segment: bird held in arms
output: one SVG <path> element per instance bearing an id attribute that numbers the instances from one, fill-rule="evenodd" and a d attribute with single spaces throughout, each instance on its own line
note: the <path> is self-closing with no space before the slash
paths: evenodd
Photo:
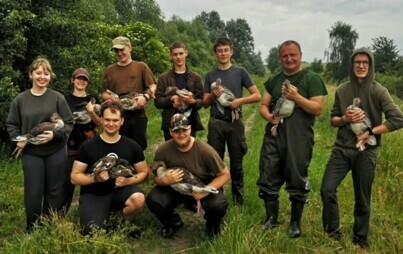
<path id="1" fill-rule="evenodd" d="M 57 113 L 53 113 L 50 117 L 50 122 L 43 122 L 38 124 L 33 128 L 26 134 L 18 136 L 12 139 L 12 141 L 18 142 L 23 141 L 25 141 L 35 145 L 39 145 L 44 140 L 38 136 L 46 131 L 55 131 L 60 129 L 64 127 L 64 123 L 59 114 Z M 13 156 L 14 154 L 16 159 L 17 158 L 21 155 L 22 151 L 23 148 L 17 147 L 12 154 Z"/>
<path id="2" fill-rule="evenodd" d="M 86 108 L 87 102 L 83 102 L 76 105 L 75 107 L 77 110 L 73 112 L 72 112 L 75 125 L 76 124 L 87 124 L 91 122 L 92 120 L 91 115 L 87 110 Z M 99 115 L 101 110 L 101 106 L 100 104 L 96 104 L 95 98 L 92 97 L 90 101 L 94 106 L 94 112 L 98 115 Z"/>
<path id="3" fill-rule="evenodd" d="M 162 161 L 154 161 L 150 166 L 150 167 L 154 174 L 160 178 L 164 177 L 167 172 L 177 169 L 181 169 L 184 175 L 183 178 L 180 182 L 174 183 L 170 185 L 174 190 L 182 194 L 187 195 L 192 195 L 193 192 L 198 193 L 208 193 L 217 194 L 219 191 L 215 188 L 204 184 L 199 178 L 195 176 L 185 168 L 179 167 L 167 168 L 165 163 Z M 197 200 L 197 213 L 201 213 L 201 205 L 200 200 Z"/>
<path id="4" fill-rule="evenodd" d="M 362 122 L 354 123 L 350 123 L 349 125 L 352 131 L 357 135 L 359 135 L 364 132 L 371 129 L 372 128 L 372 124 L 365 111 L 359 107 L 361 102 L 359 97 L 355 97 L 353 100 L 353 104 L 347 107 L 347 110 L 352 110 L 355 112 L 362 112 L 366 115 L 365 116 Z M 361 151 L 365 150 L 365 145 L 366 143 L 370 145 L 373 146 L 377 144 L 377 141 L 375 136 L 374 135 L 370 135 L 367 140 L 364 144 L 362 141 L 358 141 L 356 145 L 360 152 Z"/>
<path id="5" fill-rule="evenodd" d="M 295 107 L 295 102 L 286 98 L 284 94 L 281 95 L 281 96 L 276 102 L 272 111 L 273 117 L 273 118 L 279 116 L 281 117 L 280 123 L 283 123 L 284 119 L 292 115 L 293 112 Z M 277 136 L 277 130 L 278 124 L 272 126 L 271 131 L 272 136 Z M 291 84 L 288 79 L 286 79 L 283 84 L 287 90 L 289 90 Z"/>
<path id="6" fill-rule="evenodd" d="M 216 104 L 219 111 L 222 115 L 225 112 L 224 107 L 228 107 L 232 102 L 236 98 L 232 91 L 222 84 L 222 82 L 221 78 L 217 78 L 217 80 L 211 84 L 211 88 L 212 90 L 216 88 L 216 87 L 220 87 L 220 88 L 222 92 L 216 99 Z M 231 110 L 231 114 L 232 122 L 238 121 L 240 117 L 240 113 L 241 109 L 239 107 Z"/>
<path id="7" fill-rule="evenodd" d="M 108 154 L 108 155 L 101 158 L 96 162 L 93 165 L 90 170 L 90 175 L 98 174 L 103 171 L 108 171 L 109 176 L 112 180 L 120 176 L 127 177 L 134 176 L 136 172 L 135 170 L 126 159 L 119 158 L 114 154 Z"/>

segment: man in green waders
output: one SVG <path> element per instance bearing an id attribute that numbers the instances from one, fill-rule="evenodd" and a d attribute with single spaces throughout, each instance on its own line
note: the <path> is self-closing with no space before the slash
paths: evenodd
<path id="1" fill-rule="evenodd" d="M 321 115 L 323 98 L 327 93 L 324 83 L 319 75 L 309 70 L 303 70 L 301 65 L 302 53 L 298 42 L 290 40 L 281 44 L 279 48 L 279 58 L 283 70 L 269 78 L 265 84 L 265 91 L 261 104 L 260 113 L 263 118 L 268 121 L 261 150 L 260 165 L 260 176 L 257 182 L 259 189 L 259 197 L 264 201 L 266 212 L 266 219 L 263 226 L 266 230 L 278 225 L 278 213 L 279 209 L 278 194 L 282 185 L 286 182 L 286 190 L 291 194 L 289 198 L 292 204 L 289 232 L 291 238 L 300 237 L 301 233 L 300 223 L 304 205 L 307 201 L 307 195 L 310 190 L 308 178 L 308 167 L 311 159 L 314 142 L 313 128 L 315 117 Z M 277 101 L 283 94 L 283 98 L 295 103 L 292 114 L 281 121 L 282 117 L 278 114 L 272 114 Z M 291 84 L 288 89 L 283 84 L 287 79 Z M 273 134 L 273 125 L 275 130 Z"/>

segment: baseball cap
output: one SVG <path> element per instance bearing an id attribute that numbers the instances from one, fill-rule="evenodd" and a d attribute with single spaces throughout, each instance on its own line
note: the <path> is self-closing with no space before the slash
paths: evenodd
<path id="1" fill-rule="evenodd" d="M 189 121 L 185 115 L 178 113 L 176 114 L 175 114 L 171 117 L 170 126 L 170 130 L 173 131 L 180 129 L 189 129 L 191 126 Z"/>
<path id="2" fill-rule="evenodd" d="M 131 46 L 130 41 L 127 37 L 119 36 L 112 40 L 112 45 L 113 43 L 112 50 L 115 49 L 122 49 L 126 46 Z"/>
<path id="3" fill-rule="evenodd" d="M 81 67 L 77 69 L 72 73 L 72 76 L 73 78 L 84 77 L 89 81 L 90 81 L 90 75 L 88 71 L 84 68 Z"/>

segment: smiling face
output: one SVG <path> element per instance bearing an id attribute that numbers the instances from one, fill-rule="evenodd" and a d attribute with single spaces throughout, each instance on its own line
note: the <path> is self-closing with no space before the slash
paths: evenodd
<path id="1" fill-rule="evenodd" d="M 41 64 L 39 67 L 33 70 L 29 73 L 29 76 L 32 81 L 33 84 L 33 88 L 37 89 L 41 89 L 46 88 L 49 83 L 51 79 L 51 72 L 43 67 Z"/>
<path id="2" fill-rule="evenodd" d="M 361 78 L 361 80 L 365 79 L 368 74 L 369 70 L 370 62 L 368 55 L 364 54 L 358 54 L 354 56 L 353 63 L 353 68 L 355 76 L 360 80 Z"/>
<path id="3" fill-rule="evenodd" d="M 74 90 L 79 91 L 85 91 L 87 87 L 88 83 L 88 81 L 85 77 L 81 76 L 74 78 L 72 78 L 72 82 L 74 87 Z"/>
<path id="4" fill-rule="evenodd" d="M 229 46 L 231 45 L 218 45 L 215 50 L 215 55 L 220 65 L 226 65 L 230 63 L 232 55 L 233 55 L 233 49 Z"/>
<path id="5" fill-rule="evenodd" d="M 116 49 L 118 48 L 113 49 L 117 58 L 118 58 L 118 62 L 121 64 L 125 64 L 129 63 L 132 59 L 131 54 L 132 47 L 130 46 L 126 46 L 122 49 Z"/>
<path id="6" fill-rule="evenodd" d="M 172 49 L 170 53 L 170 59 L 176 67 L 182 67 L 186 65 L 186 58 L 188 54 L 188 51 L 183 48 L 174 48 L 176 49 Z"/>
<path id="7" fill-rule="evenodd" d="M 187 129 L 183 129 L 181 128 L 173 131 L 170 130 L 171 135 L 173 140 L 175 143 L 176 147 L 180 150 L 187 150 L 189 147 L 191 143 L 191 128 Z"/>
<path id="8" fill-rule="evenodd" d="M 118 135 L 119 133 L 120 128 L 124 121 L 123 117 L 121 116 L 121 112 L 117 110 L 113 110 L 110 108 L 108 108 L 103 111 L 103 114 L 101 118 L 101 122 L 103 129 L 103 133 L 108 134 L 106 135 L 111 136 Z"/>
<path id="9" fill-rule="evenodd" d="M 295 74 L 301 70 L 302 68 L 301 64 L 302 58 L 302 53 L 299 49 L 297 45 L 293 43 L 289 43 L 291 44 L 286 44 L 281 47 L 279 52 L 280 60 L 281 63 L 285 74 L 287 75 L 291 75 Z"/>

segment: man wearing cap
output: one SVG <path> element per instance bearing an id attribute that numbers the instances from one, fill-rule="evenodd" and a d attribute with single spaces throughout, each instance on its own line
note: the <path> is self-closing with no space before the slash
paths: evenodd
<path id="1" fill-rule="evenodd" d="M 72 113 L 87 110 L 91 119 L 90 123 L 80 124 L 76 122 L 70 135 L 67 143 L 68 149 L 68 158 L 66 168 L 65 193 L 66 195 L 63 204 L 63 209 L 67 214 L 71 203 L 74 192 L 74 185 L 71 184 L 70 179 L 70 175 L 77 151 L 83 142 L 93 137 L 97 134 L 97 125 L 100 125 L 101 120 L 97 113 L 93 110 L 95 105 L 90 101 L 94 98 L 97 103 L 97 99 L 92 95 L 87 93 L 86 89 L 90 80 L 90 73 L 84 68 L 78 68 L 72 73 L 71 80 L 73 90 L 72 93 L 64 96 Z"/>
<path id="2" fill-rule="evenodd" d="M 102 98 L 105 100 L 117 100 L 117 98 L 113 98 L 110 94 L 106 92 L 107 89 L 120 96 L 132 93 L 137 93 L 142 95 L 137 96 L 137 101 L 135 110 L 126 110 L 124 114 L 125 122 L 121 129 L 121 134 L 126 136 L 136 141 L 141 146 L 144 151 L 147 146 L 146 131 L 148 121 L 144 107 L 149 100 L 155 97 L 156 82 L 152 72 L 148 66 L 143 62 L 132 60 L 131 54 L 132 48 L 130 41 L 128 38 L 120 36 L 114 39 L 112 49 L 115 53 L 119 61 L 107 67 L 104 73 Z"/>
<path id="3" fill-rule="evenodd" d="M 166 163 L 167 168 L 173 168 L 163 177 L 154 176 L 154 181 L 157 185 L 149 193 L 146 200 L 147 205 L 150 210 L 163 225 L 162 234 L 163 238 L 171 238 L 179 228 L 184 225 L 178 213 L 174 210 L 179 204 L 194 203 L 199 199 L 205 212 L 206 225 L 207 233 L 211 236 L 218 234 L 227 209 L 228 203 L 227 199 L 223 193 L 222 188 L 230 178 L 230 173 L 223 161 L 214 149 L 210 145 L 191 136 L 191 126 L 188 119 L 182 114 L 176 114 L 171 117 L 170 128 L 172 139 L 167 141 L 159 146 L 154 157 L 154 161 L 162 161 Z M 200 193 L 194 193 L 190 196 L 184 195 L 172 189 L 169 185 L 182 181 L 183 174 L 180 167 L 186 169 L 201 180 L 205 184 L 220 190 L 218 194 Z"/>

